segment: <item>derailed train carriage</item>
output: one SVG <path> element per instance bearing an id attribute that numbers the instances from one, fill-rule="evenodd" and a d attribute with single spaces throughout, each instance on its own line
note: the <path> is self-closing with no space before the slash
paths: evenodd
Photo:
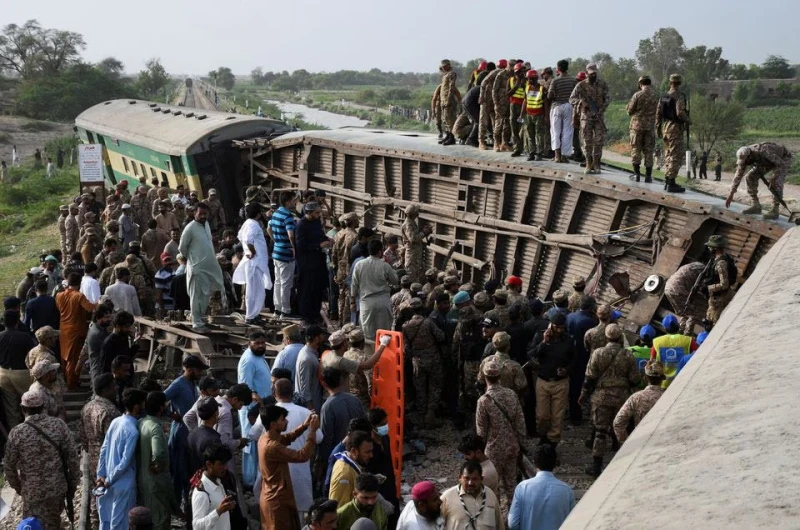
<path id="1" fill-rule="evenodd" d="M 630 332 L 668 312 L 680 313 L 684 307 L 673 307 L 664 295 L 665 282 L 683 265 L 706 258 L 705 243 L 712 234 L 723 234 L 728 240 L 728 253 L 735 259 L 740 283 L 749 276 L 760 259 L 791 225 L 784 221 L 772 222 L 742 215 L 740 204 L 726 210 L 722 199 L 691 191 L 678 195 L 664 193 L 661 184 L 633 183 L 623 171 L 605 168 L 601 175 L 584 175 L 578 166 L 547 162 L 519 163 L 502 153 L 481 151 L 465 146 L 440 147 L 432 135 L 360 129 L 341 129 L 332 131 L 296 132 L 269 140 L 255 139 L 233 142 L 250 153 L 256 177 L 268 189 L 296 188 L 326 190 L 336 215 L 354 210 L 385 234 L 399 234 L 405 205 L 420 204 L 420 222 L 433 226 L 426 253 L 427 265 L 442 268 L 451 263 L 461 270 L 465 281 L 480 282 L 513 274 L 522 277 L 526 294 L 548 300 L 556 289 L 570 290 L 573 278 L 585 277 L 589 290 L 601 301 L 618 304 L 626 318 L 622 324 Z M 698 295 L 689 311 L 700 317 L 705 310 L 705 301 Z"/>

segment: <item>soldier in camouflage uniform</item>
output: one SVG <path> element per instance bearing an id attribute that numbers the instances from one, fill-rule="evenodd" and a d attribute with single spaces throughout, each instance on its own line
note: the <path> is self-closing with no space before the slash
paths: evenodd
<path id="1" fill-rule="evenodd" d="M 496 362 L 500 367 L 500 384 L 504 387 L 513 390 L 518 396 L 522 396 L 527 386 L 527 380 L 520 364 L 509 357 L 510 343 L 510 336 L 504 332 L 497 332 L 492 338 L 492 343 L 496 353 L 485 358 L 481 362 L 478 377 L 478 382 L 482 384 L 486 381 L 483 375 L 483 369 L 487 362 Z"/>
<path id="2" fill-rule="evenodd" d="M 371 405 L 371 396 L 372 370 L 357 371 L 359 372 L 350 375 L 350 392 L 361 400 L 364 410 L 369 410 Z M 360 328 L 356 328 L 348 333 L 349 348 L 343 355 L 344 358 L 359 362 L 364 362 L 369 360 L 370 356 L 364 352 L 365 342 L 365 337 L 363 332 Z"/>
<path id="3" fill-rule="evenodd" d="M 628 425 L 632 420 L 634 427 L 638 425 L 663 394 L 665 390 L 661 385 L 665 378 L 663 365 L 659 361 L 651 360 L 645 365 L 645 378 L 648 382 L 648 386 L 630 396 L 625 402 L 615 417 L 613 423 L 614 432 L 619 442 L 624 442 L 628 436 Z"/>
<path id="4" fill-rule="evenodd" d="M 441 106 L 442 127 L 444 131 L 445 135 L 440 143 L 443 145 L 451 145 L 455 144 L 455 137 L 452 131 L 455 124 L 460 97 L 456 85 L 457 74 L 452 68 L 449 60 L 445 59 L 441 61 L 440 70 L 442 76 L 439 101 Z"/>
<path id="5" fill-rule="evenodd" d="M 609 324 L 604 331 L 608 342 L 606 346 L 596 349 L 591 353 L 579 402 L 581 406 L 591 395 L 591 415 L 596 434 L 592 448 L 593 464 L 586 469 L 586 473 L 594 477 L 599 476 L 602 470 L 603 458 L 608 450 L 609 440 L 612 436 L 612 425 L 617 413 L 630 395 L 632 389 L 639 385 L 640 377 L 637 362 L 632 353 L 624 348 L 621 328 L 615 324 Z"/>
<path id="6" fill-rule="evenodd" d="M 492 96 L 495 79 L 500 74 L 501 66 L 490 71 L 480 84 L 480 96 L 479 101 L 480 105 L 479 126 L 479 148 L 482 150 L 488 150 L 489 148 L 486 143 L 486 139 L 489 132 L 494 130 L 495 114 Z M 505 64 L 505 59 L 500 62 Z"/>
<path id="7" fill-rule="evenodd" d="M 490 362 L 483 365 L 482 371 L 487 383 L 487 391 L 478 399 L 476 414 L 476 433 L 486 441 L 485 454 L 494 464 L 498 474 L 500 487 L 505 494 L 504 507 L 510 505 L 516 485 L 517 463 L 521 443 L 525 440 L 526 431 L 523 412 L 518 397 L 513 391 L 500 385 L 500 366 L 495 362 Z M 499 491 L 496 496 L 501 497 Z"/>
<path id="8" fill-rule="evenodd" d="M 610 103 L 610 93 L 607 83 L 597 76 L 597 66 L 594 62 L 586 66 L 587 78 L 575 85 L 569 101 L 576 109 L 580 117 L 581 133 L 586 161 L 585 174 L 599 174 L 602 151 L 605 141 L 605 135 L 606 127 L 604 121 L 604 114 Z"/>
<path id="9" fill-rule="evenodd" d="M 211 188 L 208 193 L 208 198 L 202 202 L 207 204 L 209 208 L 208 220 L 211 230 L 221 231 L 227 224 L 226 214 L 217 193 L 217 189 Z"/>
<path id="10" fill-rule="evenodd" d="M 460 302 L 458 296 L 453 300 L 459 314 L 453 338 L 453 349 L 457 354 L 461 378 L 459 382 L 459 408 L 462 413 L 473 413 L 479 396 L 477 384 L 482 355 L 487 342 L 483 335 L 481 323 L 483 319 L 483 313 L 470 301 L 468 295 L 466 302 Z"/>
<path id="11" fill-rule="evenodd" d="M 646 174 L 645 175 L 645 183 L 652 183 L 652 172 L 654 160 L 655 138 L 655 119 L 659 101 L 658 95 L 652 87 L 650 77 L 645 75 L 640 77 L 638 81 L 639 89 L 631 98 L 626 107 L 627 114 L 631 117 L 630 124 L 630 144 L 632 148 L 631 157 L 634 173 L 633 177 L 637 183 L 641 181 L 641 161 L 644 156 Z"/>
<path id="12" fill-rule="evenodd" d="M 100 450 L 111 421 L 121 415 L 114 402 L 117 395 L 117 384 L 111 374 L 100 374 L 93 382 L 94 397 L 83 407 L 78 428 L 79 439 L 84 450 L 86 450 L 90 470 L 96 470 L 99 462 Z M 99 528 L 99 518 L 96 503 L 96 499 L 92 494 L 91 499 L 91 514 L 92 528 Z"/>
<path id="13" fill-rule="evenodd" d="M 6 481 L 20 497 L 22 504 L 22 518 L 37 517 L 45 530 L 57 530 L 61 528 L 61 516 L 67 494 L 74 492 L 80 477 L 79 459 L 77 449 L 67 425 L 63 420 L 49 416 L 42 411 L 44 404 L 40 395 L 33 392 L 26 392 L 22 397 L 22 407 L 26 417 L 24 422 L 16 426 L 9 432 L 5 450 L 4 467 Z M 66 474 L 62 469 L 59 448 L 66 458 L 67 469 Z M 56 446 L 49 442 L 47 438 L 51 439 Z"/>
<path id="14" fill-rule="evenodd" d="M 426 298 L 431 292 L 434 289 L 440 284 L 439 278 L 440 274 L 444 280 L 444 272 L 441 273 L 435 268 L 430 268 L 425 271 L 425 277 L 424 275 L 425 282 L 422 286 L 420 291 Z"/>
<path id="15" fill-rule="evenodd" d="M 417 308 L 413 317 L 403 325 L 403 336 L 412 354 L 413 375 L 416 392 L 416 409 L 424 416 L 426 425 L 430 427 L 435 425 L 435 411 L 440 401 L 441 391 L 443 382 L 442 371 L 442 362 L 438 346 L 445 341 L 445 335 L 431 319 L 423 316 L 424 310 L 419 299 L 412 299 L 410 304 Z"/>
<path id="16" fill-rule="evenodd" d="M 605 346 L 608 342 L 605 333 L 606 328 L 611 322 L 611 315 L 612 309 L 610 305 L 606 304 L 602 304 L 596 308 L 596 315 L 599 321 L 598 325 L 586 332 L 584 336 L 584 343 L 586 351 L 590 353 L 597 349 Z"/>
<path id="17" fill-rule="evenodd" d="M 79 238 L 80 226 L 77 219 L 78 211 L 78 204 L 71 204 L 69 207 L 69 215 L 65 221 L 65 246 L 64 261 L 68 260 L 74 252 L 78 251 L 77 246 L 77 242 Z"/>
<path id="18" fill-rule="evenodd" d="M 788 148 L 771 142 L 766 142 L 740 148 L 737 152 L 737 168 L 726 203 L 726 208 L 730 206 L 741 180 L 745 179 L 748 194 L 752 202 L 752 206 L 742 212 L 746 214 L 754 214 L 761 213 L 761 207 L 758 197 L 758 190 L 759 180 L 765 176 L 767 172 L 773 171 L 773 175 L 768 182 L 769 189 L 773 192 L 773 202 L 771 210 L 763 215 L 763 219 L 777 219 L 779 215 L 780 202 L 778 198 L 782 198 L 784 183 L 792 163 L 792 155 Z M 745 169 L 750 165 L 754 166 L 745 175 Z"/>
<path id="19" fill-rule="evenodd" d="M 408 275 L 404 275 L 400 280 L 401 289 L 391 297 L 392 312 L 395 320 L 397 319 L 401 305 L 412 298 L 410 287 L 412 283 L 411 279 Z"/>
<path id="20" fill-rule="evenodd" d="M 497 319 L 500 323 L 500 328 L 505 329 L 510 323 L 510 318 L 508 312 L 509 308 L 508 301 L 508 293 L 505 289 L 496 290 L 493 296 L 494 304 L 494 308 L 486 312 L 486 316 L 488 317 Z"/>
<path id="21" fill-rule="evenodd" d="M 511 276 L 506 280 L 507 304 L 509 308 L 514 305 L 518 305 L 521 311 L 520 316 L 522 322 L 527 321 L 531 315 L 527 297 L 522 292 L 522 279 L 516 276 Z"/>
<path id="22" fill-rule="evenodd" d="M 343 227 L 335 236 L 330 256 L 335 273 L 334 279 L 339 288 L 338 309 L 341 323 L 349 320 L 351 304 L 349 287 L 346 282 L 347 277 L 350 273 L 350 259 L 351 249 L 358 239 L 357 230 L 359 226 L 359 219 L 357 214 L 351 212 L 344 214 L 340 217 L 340 222 Z"/>
<path id="23" fill-rule="evenodd" d="M 573 287 L 573 293 L 569 295 L 568 302 L 568 306 L 569 312 L 574 312 L 580 310 L 584 299 L 586 296 L 584 292 L 586 286 L 584 277 L 576 277 L 573 281 L 572 285 Z"/>
<path id="24" fill-rule="evenodd" d="M 140 184 L 137 189 L 137 193 L 132 197 L 130 202 L 133 212 L 135 221 L 141 226 L 147 226 L 148 222 L 152 217 L 153 203 L 148 197 L 148 193 L 146 187 Z"/>
<path id="25" fill-rule="evenodd" d="M 668 94 L 660 100 L 656 115 L 656 125 L 658 137 L 663 138 L 665 159 L 665 190 L 672 193 L 683 193 L 686 189 L 677 185 L 675 181 L 683 161 L 685 154 L 684 141 L 685 127 L 691 124 L 686 108 L 686 95 L 678 90 L 682 82 L 682 77 L 677 74 L 672 74 L 669 79 L 670 87 Z"/>
<path id="26" fill-rule="evenodd" d="M 415 205 L 410 205 L 405 208 L 406 218 L 402 225 L 402 231 L 404 246 L 405 268 L 406 272 L 411 278 L 413 282 L 418 282 L 422 280 L 424 263 L 424 249 L 427 237 L 431 232 L 430 225 L 425 225 L 421 230 L 418 223 L 419 211 L 419 206 Z"/>
<path id="27" fill-rule="evenodd" d="M 128 203 L 129 205 L 131 199 L 131 195 L 128 189 L 128 180 L 123 180 L 118 182 L 116 186 L 116 192 L 120 199 L 122 203 Z"/>
<path id="28" fill-rule="evenodd" d="M 80 201 L 78 204 L 78 214 L 77 218 L 80 226 L 82 226 L 85 222 L 85 217 L 86 213 L 90 212 L 91 204 L 90 206 L 91 196 L 87 193 L 85 193 L 80 196 Z"/>
<path id="29" fill-rule="evenodd" d="M 111 285 L 116 281 L 116 270 L 117 266 L 126 267 L 125 260 L 125 256 L 118 252 L 115 252 L 108 255 L 106 259 L 106 266 L 102 271 L 98 280 L 102 292 L 105 292 L 106 288 Z"/>
<path id="30" fill-rule="evenodd" d="M 111 226 L 111 221 L 116 222 L 119 218 L 122 212 L 121 209 L 122 203 L 118 197 L 112 194 L 106 199 L 106 207 L 102 214 L 102 220 L 105 225 L 108 232 L 111 233 L 116 233 L 116 231 L 112 231 Z"/>
<path id="31" fill-rule="evenodd" d="M 508 88 L 513 66 L 509 64 L 505 59 L 498 62 L 498 73 L 492 86 L 492 99 L 494 107 L 494 151 L 509 152 L 513 149 L 508 145 L 511 137 L 510 114 L 510 103 L 508 97 Z"/>
<path id="32" fill-rule="evenodd" d="M 726 256 L 725 249 L 727 242 L 725 237 L 720 235 L 712 235 L 706 245 L 714 254 L 714 260 L 712 276 L 707 286 L 708 296 L 708 309 L 706 315 L 706 319 L 710 322 L 712 326 L 716 324 L 725 308 L 733 297 L 734 293 L 729 275 L 728 260 L 733 259 L 729 256 Z"/>
<path id="33" fill-rule="evenodd" d="M 438 138 L 440 141 L 444 139 L 444 132 L 442 122 L 440 92 L 441 94 L 441 82 L 435 89 L 431 99 L 431 121 L 435 122 L 438 132 Z"/>
<path id="34" fill-rule="evenodd" d="M 58 219 L 58 229 L 60 236 L 60 247 L 63 256 L 68 256 L 67 251 L 66 244 L 67 246 L 66 229 L 66 221 L 69 215 L 69 206 L 65 205 L 61 205 L 59 208 L 60 215 Z"/>

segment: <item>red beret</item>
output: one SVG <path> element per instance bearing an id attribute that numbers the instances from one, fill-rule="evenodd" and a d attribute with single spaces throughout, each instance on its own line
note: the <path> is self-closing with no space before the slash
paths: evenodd
<path id="1" fill-rule="evenodd" d="M 414 485 L 411 491 L 413 501 L 427 501 L 438 495 L 437 489 L 434 483 L 430 481 L 423 481 Z"/>
<path id="2" fill-rule="evenodd" d="M 522 279 L 516 276 L 510 276 L 507 280 L 507 285 L 512 286 L 522 286 Z"/>

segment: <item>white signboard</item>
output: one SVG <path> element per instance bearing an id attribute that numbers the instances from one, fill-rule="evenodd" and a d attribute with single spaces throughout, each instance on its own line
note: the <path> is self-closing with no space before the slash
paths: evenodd
<path id="1" fill-rule="evenodd" d="M 103 146 L 99 144 L 78 144 L 78 154 L 80 181 L 86 183 L 101 183 L 104 181 L 103 170 Z"/>

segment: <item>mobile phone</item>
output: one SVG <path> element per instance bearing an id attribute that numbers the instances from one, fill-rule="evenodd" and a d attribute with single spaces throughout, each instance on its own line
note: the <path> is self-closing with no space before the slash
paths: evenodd
<path id="1" fill-rule="evenodd" d="M 107 492 L 107 488 L 103 486 L 98 486 L 92 490 L 92 494 L 96 497 L 100 497 L 105 495 Z"/>

